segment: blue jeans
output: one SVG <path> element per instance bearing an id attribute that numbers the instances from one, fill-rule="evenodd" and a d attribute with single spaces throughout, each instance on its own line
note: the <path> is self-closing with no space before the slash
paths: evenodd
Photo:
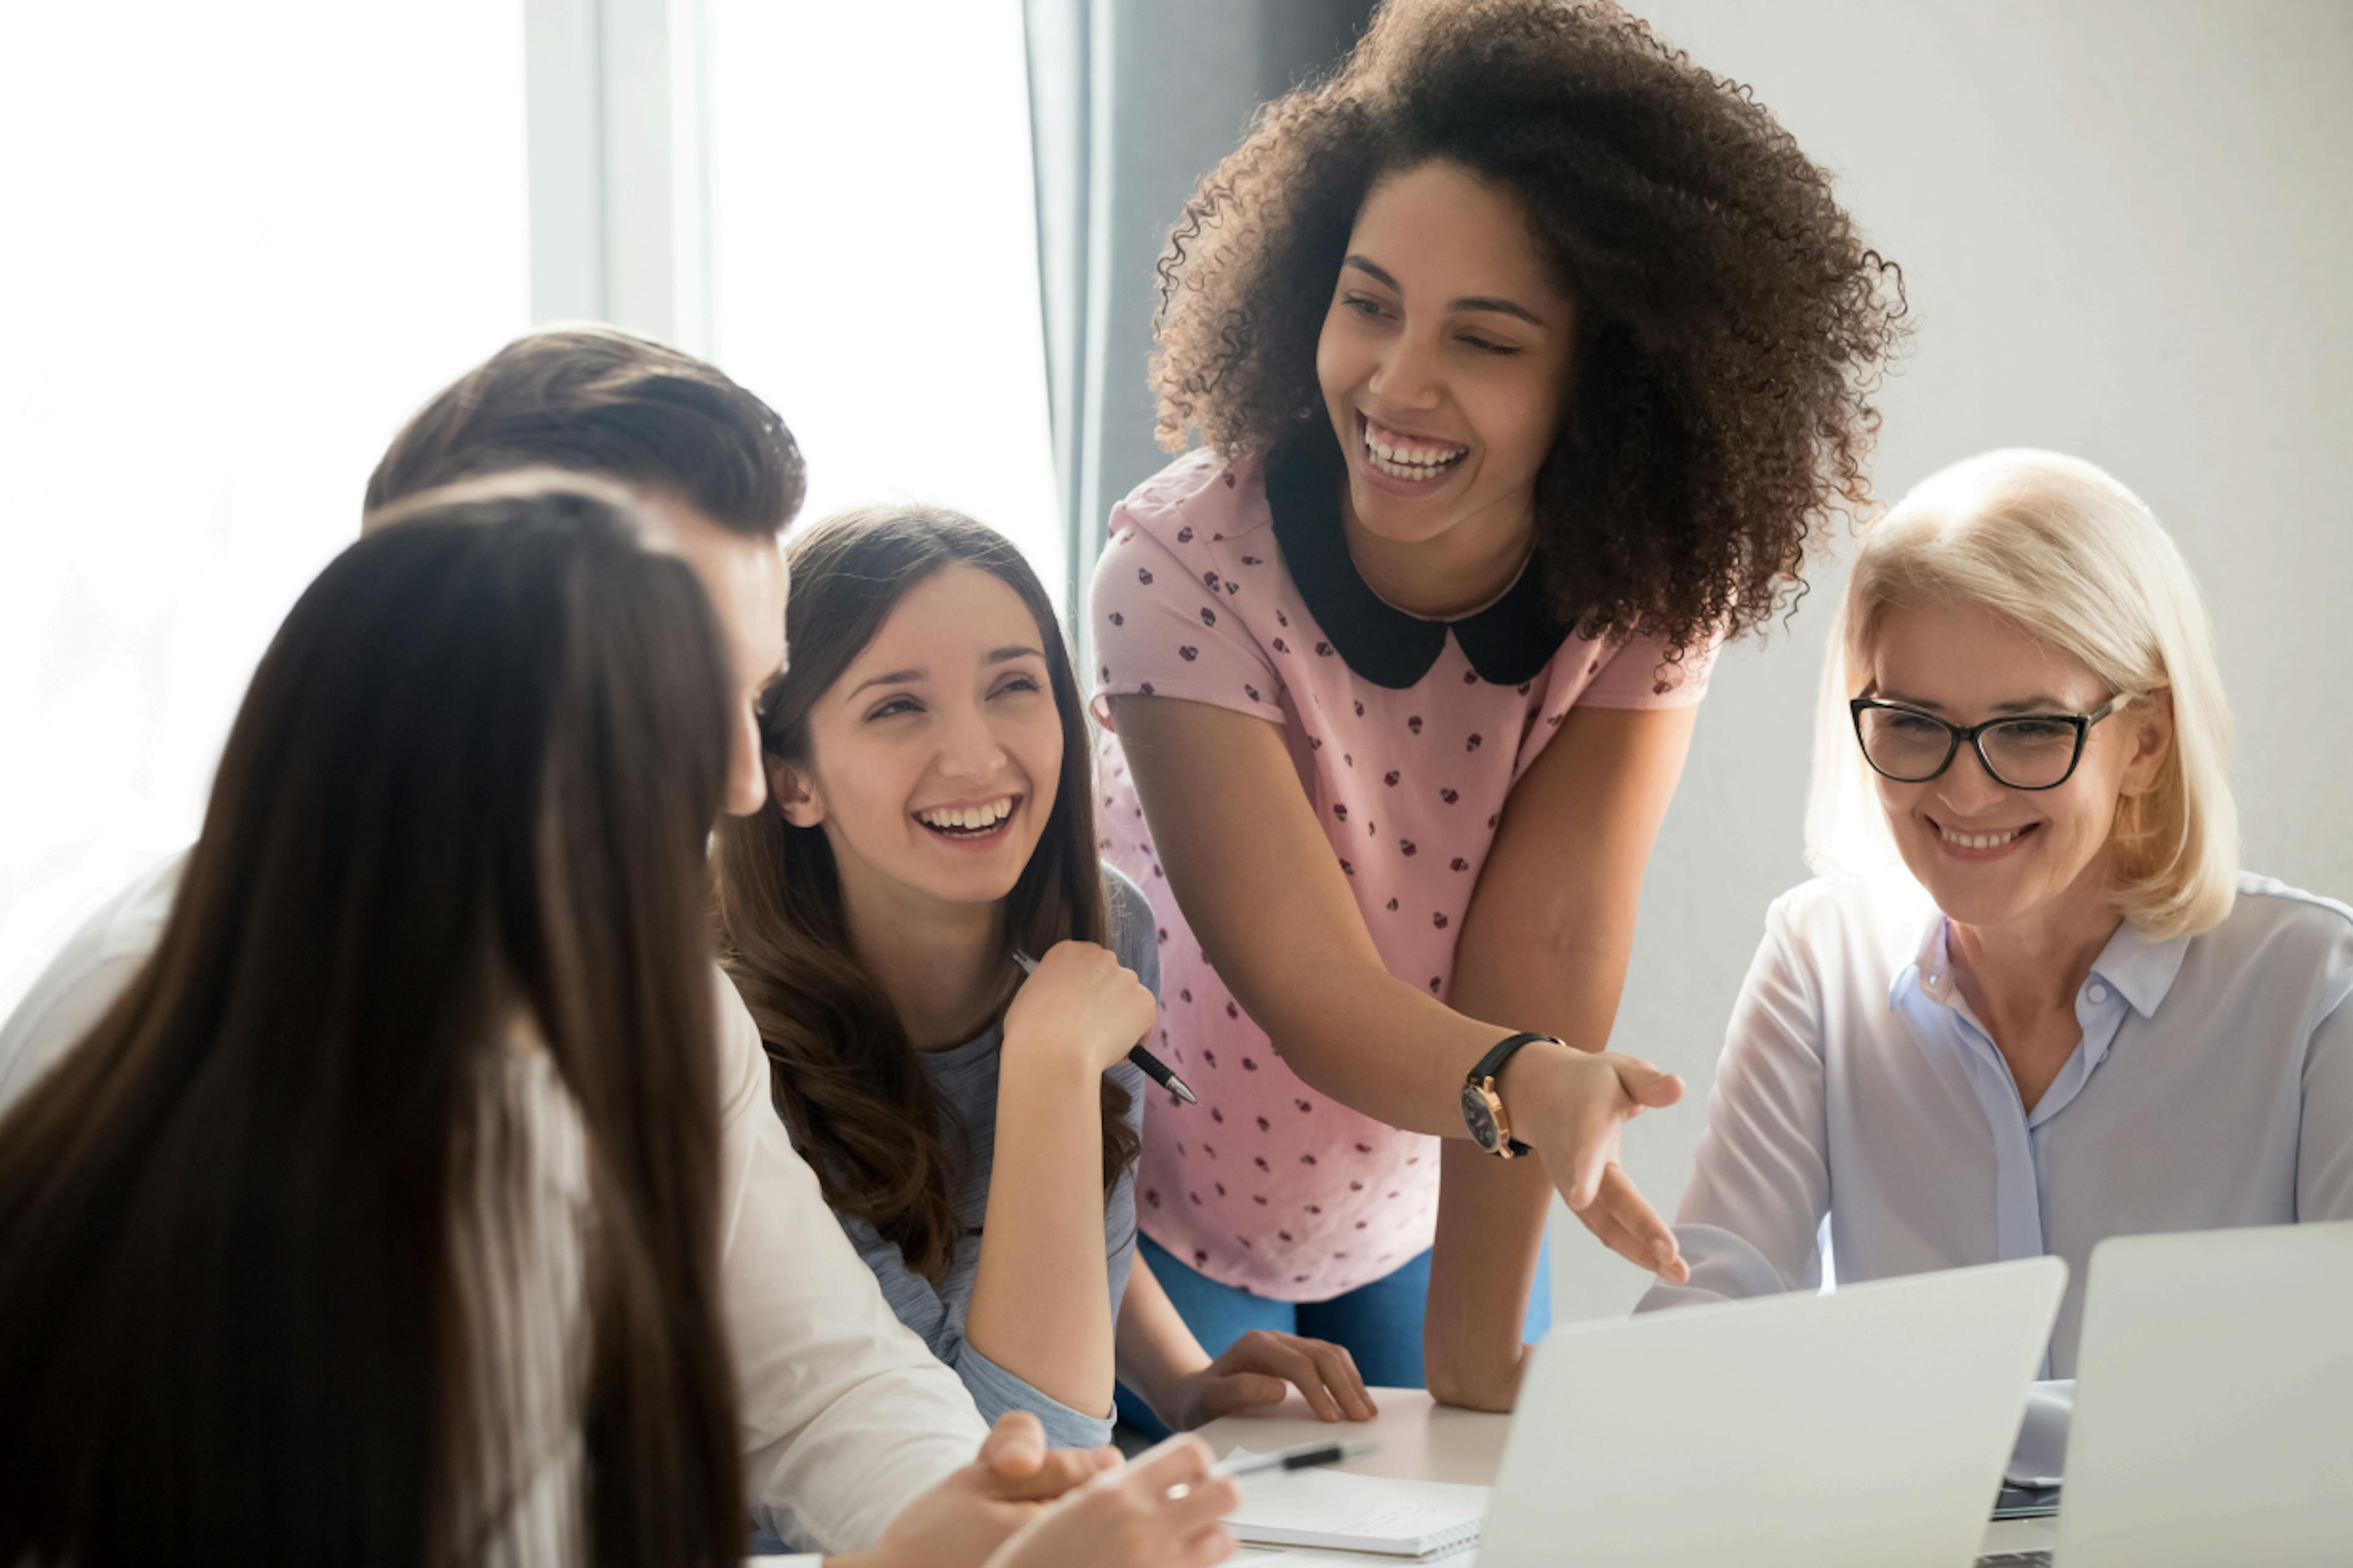
<path id="1" fill-rule="evenodd" d="M 1251 1329 L 1282 1331 L 1333 1342 L 1348 1348 L 1368 1386 L 1423 1387 L 1422 1332 L 1432 1255 L 1427 1250 L 1388 1275 L 1324 1301 L 1295 1303 L 1267 1299 L 1210 1279 L 1146 1237 L 1139 1237 L 1139 1252 L 1188 1327 L 1213 1358 Z M 1522 1333 L 1526 1342 L 1539 1341 L 1551 1323 L 1549 1236 L 1543 1245 Z M 1118 1417 L 1155 1439 L 1167 1432 L 1142 1400 L 1122 1384 L 1117 1391 Z"/>

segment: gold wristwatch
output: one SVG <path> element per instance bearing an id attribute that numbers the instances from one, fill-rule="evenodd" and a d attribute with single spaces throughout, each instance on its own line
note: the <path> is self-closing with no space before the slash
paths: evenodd
<path id="1" fill-rule="evenodd" d="M 1560 1043 L 1555 1037 L 1525 1032 L 1510 1036 L 1495 1046 L 1471 1069 L 1461 1095 L 1463 1116 L 1472 1140 L 1485 1152 L 1507 1159 L 1533 1153 L 1532 1146 L 1513 1137 L 1507 1113 L 1497 1089 L 1497 1078 L 1508 1059 L 1524 1046 L 1539 1042 Z"/>

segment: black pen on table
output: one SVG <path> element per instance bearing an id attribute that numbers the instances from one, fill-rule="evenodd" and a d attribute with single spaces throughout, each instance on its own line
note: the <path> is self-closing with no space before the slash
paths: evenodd
<path id="1" fill-rule="evenodd" d="M 1186 1082 L 1139 1043 L 1129 1050 L 1127 1058 L 1149 1077 L 1188 1104 L 1198 1104 L 1198 1097 Z M 1012 960 L 1025 974 L 1034 973 L 1038 961 L 1017 948 L 1011 952 Z"/>
<path id="2" fill-rule="evenodd" d="M 1209 1475 L 1236 1478 L 1277 1470 L 1287 1471 L 1362 1459 L 1377 1451 L 1377 1443 L 1368 1439 L 1345 1439 L 1315 1442 L 1244 1458 L 1229 1458 L 1212 1467 Z"/>

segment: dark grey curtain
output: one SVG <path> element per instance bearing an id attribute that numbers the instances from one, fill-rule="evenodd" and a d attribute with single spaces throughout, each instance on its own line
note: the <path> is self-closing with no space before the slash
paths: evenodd
<path id="1" fill-rule="evenodd" d="M 1084 594 L 1111 504 L 1167 460 L 1153 440 L 1153 412 L 1145 380 L 1157 285 L 1154 267 L 1166 235 L 1198 179 L 1236 144 L 1255 108 L 1336 61 L 1366 25 L 1374 0 L 1026 0 L 1043 311 L 1054 444 L 1069 560 L 1068 601 L 1084 668 Z"/>

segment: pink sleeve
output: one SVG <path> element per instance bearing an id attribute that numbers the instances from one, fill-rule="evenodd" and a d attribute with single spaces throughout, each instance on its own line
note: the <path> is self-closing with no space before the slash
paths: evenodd
<path id="1" fill-rule="evenodd" d="M 1124 695 L 1166 697 L 1204 703 L 1282 723 L 1287 720 L 1276 699 L 1281 685 L 1268 656 L 1232 606 L 1204 583 L 1204 573 L 1215 570 L 1204 552 L 1193 552 L 1190 562 L 1123 506 L 1113 512 L 1112 537 L 1096 567 L 1089 605 L 1096 661 L 1092 712 L 1109 728 L 1108 699 Z"/>
<path id="2" fill-rule="evenodd" d="M 1575 705 L 1618 709 L 1674 708 L 1696 704 L 1704 696 L 1720 638 L 1711 638 L 1704 647 L 1686 655 L 1680 663 L 1666 663 L 1666 651 L 1657 641 L 1638 635 L 1622 644 L 1610 655 L 1575 700 Z"/>

